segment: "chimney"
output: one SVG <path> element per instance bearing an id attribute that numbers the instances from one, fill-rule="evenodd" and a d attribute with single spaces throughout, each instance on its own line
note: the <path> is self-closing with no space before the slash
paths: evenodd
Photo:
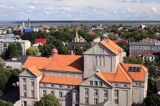
<path id="1" fill-rule="evenodd" d="M 58 55 L 58 51 L 55 47 L 53 50 L 52 48 L 51 54 L 52 52 L 52 57 L 57 56 Z"/>

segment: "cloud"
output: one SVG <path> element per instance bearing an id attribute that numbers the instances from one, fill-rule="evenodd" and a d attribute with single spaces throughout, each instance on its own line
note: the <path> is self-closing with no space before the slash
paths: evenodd
<path id="1" fill-rule="evenodd" d="M 160 1 L 158 0 L 28 0 L 24 1 L 20 0 L 16 0 L 12 1 L 8 0 L 0 0 L 0 14 L 4 14 L 0 17 L 0 20 L 11 20 L 11 19 L 15 20 L 19 20 L 19 19 L 23 20 L 29 17 L 33 20 L 77 20 L 75 19 L 82 20 L 155 20 L 160 19 Z"/>

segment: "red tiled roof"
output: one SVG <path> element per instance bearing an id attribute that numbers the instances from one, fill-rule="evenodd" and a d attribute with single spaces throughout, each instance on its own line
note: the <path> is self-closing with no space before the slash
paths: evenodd
<path id="1" fill-rule="evenodd" d="M 39 70 L 40 69 L 43 69 L 53 71 L 58 71 L 73 72 L 82 73 L 83 69 L 83 60 L 82 56 L 76 55 L 58 55 L 51 57 L 47 58 L 43 57 L 29 57 L 25 63 L 24 65 L 25 69 L 27 67 L 33 66 L 37 66 Z"/>
<path id="2" fill-rule="evenodd" d="M 35 43 L 46 43 L 46 38 L 37 38 L 36 40 L 35 38 Z"/>
<path id="3" fill-rule="evenodd" d="M 57 76 L 44 76 L 41 80 L 42 83 L 53 83 L 58 84 L 71 85 L 78 85 L 84 80 L 81 78 L 75 78 L 71 77 Z"/>
<path id="4" fill-rule="evenodd" d="M 124 68 L 126 72 L 133 81 L 145 81 L 145 75 L 148 71 L 148 69 L 142 65 L 138 64 L 131 64 L 121 63 L 122 67 Z M 130 67 L 140 67 L 140 71 L 138 72 L 129 72 L 128 69 Z"/>
<path id="5" fill-rule="evenodd" d="M 124 42 L 128 44 L 128 40 L 112 40 L 113 42 L 117 44 L 117 43 Z"/>
<path id="6" fill-rule="evenodd" d="M 42 73 L 36 68 L 38 67 L 33 66 L 32 67 L 28 67 L 27 69 L 36 76 L 42 76 Z"/>
<path id="7" fill-rule="evenodd" d="M 111 82 L 118 82 L 127 83 L 131 83 L 133 81 L 140 81 L 144 82 L 145 80 L 145 76 L 147 72 L 147 68 L 142 65 L 134 64 L 128 64 L 120 63 L 122 64 L 118 64 L 117 68 L 116 73 L 106 72 L 98 72 L 95 74 L 105 81 L 113 83 Z M 128 69 L 129 66 L 134 66 L 141 67 L 141 68 L 140 72 L 129 72 Z"/>
<path id="8" fill-rule="evenodd" d="M 122 48 L 109 39 L 105 39 L 101 41 L 100 44 L 101 44 L 115 54 L 118 54 L 124 51 Z"/>

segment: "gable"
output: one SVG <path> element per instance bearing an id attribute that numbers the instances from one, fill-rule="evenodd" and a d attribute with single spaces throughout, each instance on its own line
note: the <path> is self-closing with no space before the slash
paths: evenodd
<path id="1" fill-rule="evenodd" d="M 31 73 L 28 69 L 26 69 L 18 75 L 21 77 L 21 76 L 24 77 L 24 76 L 27 77 L 37 77 L 35 75 Z"/>
<path id="2" fill-rule="evenodd" d="M 98 86 L 95 87 L 102 87 L 108 88 L 112 88 L 112 86 L 108 83 L 103 80 L 95 75 L 94 75 L 85 80 L 79 85 L 84 86 L 95 86 L 94 83 L 96 80 L 98 82 Z M 90 84 L 90 81 L 93 81 L 93 85 Z M 100 85 L 101 82 L 103 85 L 103 86 Z"/>
<path id="3" fill-rule="evenodd" d="M 96 44 L 82 54 L 85 54 L 83 55 L 88 54 L 97 54 L 110 55 L 114 55 L 114 53 L 113 53 L 108 49 L 99 43 L 100 44 Z"/>

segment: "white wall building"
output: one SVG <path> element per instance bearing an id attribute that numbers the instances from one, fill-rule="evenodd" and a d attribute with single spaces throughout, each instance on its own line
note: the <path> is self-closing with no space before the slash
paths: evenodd
<path id="1" fill-rule="evenodd" d="M 19 77 L 20 85 L 20 98 L 22 106 L 34 106 L 39 99 L 45 94 L 54 94 L 59 100 L 62 106 L 130 106 L 134 103 L 142 103 L 144 98 L 146 97 L 147 90 L 148 76 L 147 68 L 140 64 L 127 64 L 123 63 L 123 59 L 124 55 L 123 49 L 110 40 L 106 39 L 95 45 L 85 52 L 84 52 L 82 56 L 76 55 L 59 55 L 55 48 L 52 52 L 52 56 L 47 58 L 45 57 L 28 57 L 24 65 L 24 71 L 20 73 Z"/>

